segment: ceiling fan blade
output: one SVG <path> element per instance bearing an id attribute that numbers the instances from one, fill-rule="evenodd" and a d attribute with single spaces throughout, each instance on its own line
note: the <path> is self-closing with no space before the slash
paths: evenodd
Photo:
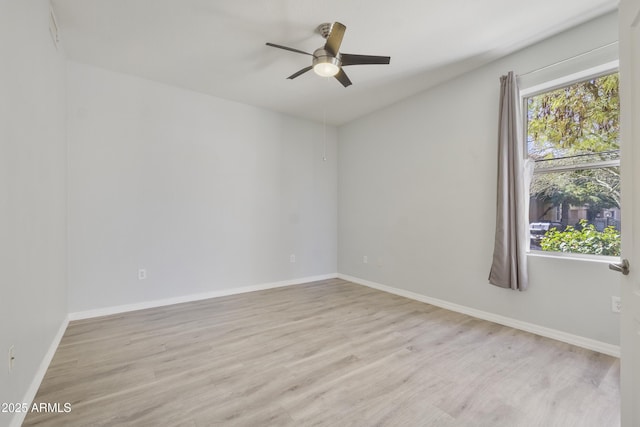
<path id="1" fill-rule="evenodd" d="M 287 79 L 293 79 L 307 72 L 313 68 L 312 66 L 309 66 L 302 69 L 288 77 Z"/>
<path id="2" fill-rule="evenodd" d="M 346 74 L 341 68 L 339 72 L 335 75 L 335 77 L 345 88 L 351 85 L 352 83 Z"/>
<path id="3" fill-rule="evenodd" d="M 344 34 L 346 30 L 346 26 L 339 22 L 335 22 L 332 27 L 329 36 L 326 41 L 324 49 L 334 56 L 337 56 Z"/>
<path id="4" fill-rule="evenodd" d="M 351 54 L 341 54 L 340 57 L 342 66 L 356 65 L 375 64 L 390 64 L 390 57 L 388 56 L 357 55 Z"/>
<path id="5" fill-rule="evenodd" d="M 269 46 L 281 49 L 286 50 L 297 53 L 313 56 L 313 54 L 306 52 L 293 48 L 288 47 L 267 42 L 266 45 Z"/>

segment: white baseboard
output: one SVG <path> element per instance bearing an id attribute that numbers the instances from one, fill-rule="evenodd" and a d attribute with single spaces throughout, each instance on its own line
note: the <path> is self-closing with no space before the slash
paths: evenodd
<path id="1" fill-rule="evenodd" d="M 147 301 L 136 303 L 95 309 L 84 311 L 69 313 L 69 321 L 78 320 L 104 316 L 121 313 L 146 309 L 213 298 L 270 289 L 289 286 L 330 279 L 339 277 L 337 273 L 322 275 L 312 276 L 276 282 L 253 285 L 236 288 L 230 288 L 203 293 L 187 295 L 163 299 Z"/>
<path id="2" fill-rule="evenodd" d="M 67 315 L 62 322 L 47 352 L 43 358 L 34 376 L 32 381 L 21 402 L 31 405 L 35 397 L 50 364 L 68 325 L 69 319 Z M 15 413 L 8 427 L 17 427 L 21 426 L 27 414 L 26 412 Z"/>
<path id="3" fill-rule="evenodd" d="M 429 304 L 453 311 L 514 328 L 581 347 L 598 352 L 616 357 L 620 357 L 620 346 L 610 344 L 576 335 L 530 323 L 484 311 L 438 299 L 413 292 L 381 284 L 363 279 L 339 273 L 338 278 L 379 290 L 411 299 Z"/>

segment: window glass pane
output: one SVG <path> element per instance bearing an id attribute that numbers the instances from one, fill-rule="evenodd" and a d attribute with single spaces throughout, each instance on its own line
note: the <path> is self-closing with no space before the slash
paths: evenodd
<path id="1" fill-rule="evenodd" d="M 563 159 L 571 163 L 580 162 L 584 163 L 598 161 L 613 155 L 619 150 L 619 110 L 618 73 L 595 78 L 531 97 L 527 99 L 527 140 L 529 156 L 535 160 Z M 539 162 L 540 167 L 548 167 L 547 162 Z M 592 153 L 604 153 L 596 155 Z"/>
<path id="2" fill-rule="evenodd" d="M 531 240 L 531 249 L 536 250 L 617 256 L 620 254 L 620 175 L 619 166 L 558 172 L 538 173 L 534 175 L 530 191 L 530 211 L 529 215 Z"/>
<path id="3" fill-rule="evenodd" d="M 616 256 L 620 255 L 620 193 L 619 108 L 618 73 L 594 78 L 527 98 L 527 145 L 529 157 L 535 161 L 534 175 L 530 191 L 530 249 L 535 250 Z"/>

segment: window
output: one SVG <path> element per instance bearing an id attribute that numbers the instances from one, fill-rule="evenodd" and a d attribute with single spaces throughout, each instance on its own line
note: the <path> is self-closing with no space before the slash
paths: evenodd
<path id="1" fill-rule="evenodd" d="M 530 250 L 613 256 L 620 256 L 620 170 L 618 73 L 613 73 L 590 78 L 548 91 L 525 97 L 527 132 L 526 141 L 529 158 L 535 162 L 534 173 L 530 189 Z"/>

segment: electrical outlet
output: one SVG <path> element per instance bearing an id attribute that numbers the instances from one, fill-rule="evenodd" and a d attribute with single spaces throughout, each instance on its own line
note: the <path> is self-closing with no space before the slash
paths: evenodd
<path id="1" fill-rule="evenodd" d="M 138 280 L 145 280 L 147 277 L 147 270 L 142 268 L 138 270 Z"/>
<path id="2" fill-rule="evenodd" d="M 364 255 L 366 256 L 363 256 L 363 263 L 366 264 L 368 263 L 368 256 Z"/>
<path id="3" fill-rule="evenodd" d="M 290 263 L 294 263 L 296 262 L 296 258 L 295 254 L 291 254 L 290 257 Z"/>
<path id="4" fill-rule="evenodd" d="M 621 298 L 617 296 L 612 296 L 611 299 L 611 308 L 612 312 L 616 313 L 620 313 L 622 311 L 622 307 Z"/>
<path id="5" fill-rule="evenodd" d="M 13 370 L 15 358 L 15 349 L 13 345 L 9 348 L 8 352 L 8 356 L 9 370 L 10 373 Z"/>

